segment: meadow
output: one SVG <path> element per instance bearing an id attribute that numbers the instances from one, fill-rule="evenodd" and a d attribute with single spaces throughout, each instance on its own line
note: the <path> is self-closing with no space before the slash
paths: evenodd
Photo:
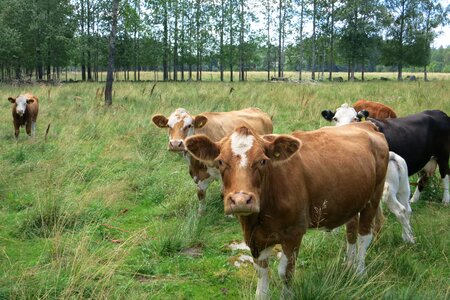
<path id="1" fill-rule="evenodd" d="M 334 109 L 345 102 L 352 103 L 361 98 L 385 103 L 394 108 L 400 117 L 427 109 L 440 109 L 450 114 L 450 80 L 434 78 L 429 82 L 417 82 L 291 83 L 248 82 L 223 83 L 217 82 L 142 83 L 120 82 L 114 84 L 113 107 L 105 108 L 102 99 L 96 98 L 96 91 L 104 85 L 100 83 L 74 83 L 57 86 L 35 85 L 16 87 L 0 85 L 0 177 L 0 299 L 253 299 L 257 276 L 251 264 L 234 265 L 240 254 L 250 254 L 242 250 L 233 251 L 229 247 L 230 243 L 243 241 L 238 220 L 224 217 L 219 185 L 216 181 L 207 191 L 205 215 L 198 215 L 196 189 L 183 158 L 167 151 L 167 132 L 152 125 L 151 116 L 156 113 L 168 115 L 178 107 L 184 107 L 194 115 L 204 111 L 228 111 L 253 106 L 272 114 L 275 133 L 288 133 L 298 129 L 313 130 L 329 124 L 319 114 L 324 109 Z M 305 235 L 297 262 L 295 280 L 292 286 L 295 299 L 450 299 L 450 207 L 443 206 L 441 181 L 437 177 L 432 180 L 418 203 L 412 205 L 413 212 L 411 221 L 416 239 L 415 245 L 404 244 L 401 237 L 401 228 L 394 216 L 385 209 L 386 220 L 380 238 L 370 246 L 366 260 L 368 267 L 367 275 L 359 277 L 344 269 L 345 234 L 342 229 L 336 234 L 311 230 Z M 18 142 L 14 138 L 10 104 L 6 98 L 27 91 L 34 93 L 41 101 L 35 139 L 28 139 L 22 127 Z M 278 260 L 274 257 L 271 263 L 271 288 L 273 299 L 278 299 L 281 287 L 277 272 Z M 50 124 L 48 135 L 44 132 Z"/>

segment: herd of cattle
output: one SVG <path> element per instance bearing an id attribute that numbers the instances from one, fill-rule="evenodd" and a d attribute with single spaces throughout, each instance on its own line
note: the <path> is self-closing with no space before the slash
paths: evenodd
<path id="1" fill-rule="evenodd" d="M 246 243 L 250 248 L 258 275 L 257 298 L 265 298 L 269 292 L 268 261 L 274 245 L 281 244 L 282 250 L 278 273 L 287 285 L 294 274 L 295 264 L 302 238 L 308 228 L 322 228 L 330 230 L 345 224 L 347 241 L 346 262 L 360 274 L 364 273 L 366 251 L 372 239 L 380 230 L 383 218 L 380 204 L 383 200 L 402 225 L 402 236 L 405 241 L 414 243 L 413 232 L 409 222 L 411 211 L 410 202 L 417 201 L 429 176 L 433 175 L 438 165 L 444 190 L 442 202 L 447 205 L 450 201 L 449 190 L 450 117 L 440 110 L 428 110 L 412 115 L 398 118 L 394 111 L 381 103 L 359 100 L 351 107 L 345 103 L 335 111 L 327 110 L 322 111 L 322 116 L 335 125 L 312 131 L 299 131 L 289 134 L 272 134 L 273 128 L 271 116 L 256 108 L 227 112 L 205 112 L 195 116 L 180 107 L 167 118 L 159 113 L 151 118 L 156 126 L 168 129 L 169 135 L 168 149 L 183 155 L 188 163 L 190 174 L 196 184 L 201 211 L 205 210 L 204 201 L 206 191 L 212 180 L 221 180 L 225 214 L 234 214 L 240 221 Z M 12 111 L 16 139 L 19 134 L 19 126 L 25 126 L 28 135 L 34 135 L 38 108 L 38 99 L 30 93 L 7 99 L 14 105 Z M 420 171 L 420 177 L 416 190 L 411 200 L 408 177 Z"/>

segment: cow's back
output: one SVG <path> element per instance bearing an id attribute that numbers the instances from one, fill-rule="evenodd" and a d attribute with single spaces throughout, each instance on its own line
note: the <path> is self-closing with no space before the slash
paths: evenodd
<path id="1" fill-rule="evenodd" d="M 363 100 L 358 100 L 353 106 L 354 109 L 358 112 L 362 110 L 365 110 L 369 112 L 369 116 L 376 119 L 381 119 L 381 120 L 389 118 L 396 118 L 397 116 L 393 109 L 388 106 L 381 103 L 371 101 Z"/>
<path id="2" fill-rule="evenodd" d="M 296 137 L 303 143 L 297 155 L 287 162 L 274 168 L 273 185 L 277 193 L 281 195 L 278 199 L 290 198 L 291 204 L 286 206 L 297 210 L 297 219 L 299 214 L 307 218 L 311 227 L 319 227 L 334 228 L 346 222 L 364 208 L 377 187 L 381 186 L 384 181 L 387 168 L 389 155 L 387 143 L 382 134 L 376 131 L 375 127 L 371 124 L 358 123 L 336 127 L 325 127 L 315 131 L 305 132 L 296 132 L 292 135 Z M 285 214 L 287 219 L 289 214 Z"/>
<path id="3" fill-rule="evenodd" d="M 438 155 L 442 151 L 450 151 L 450 119 L 448 115 L 441 111 L 437 110 L 430 110 L 419 113 L 401 118 L 381 120 L 368 119 L 379 127 L 380 131 L 384 134 L 389 145 L 389 149 L 404 158 L 408 166 L 408 170 L 409 176 L 416 173 L 422 169 L 432 156 Z"/>
<path id="4" fill-rule="evenodd" d="M 204 127 L 196 130 L 195 134 L 204 134 L 214 141 L 218 141 L 238 127 L 243 126 L 250 128 L 257 134 L 267 134 L 272 133 L 273 129 L 271 118 L 264 112 L 257 108 L 247 108 L 239 111 L 221 112 L 206 112 L 201 114 L 208 118 L 208 121 Z"/>

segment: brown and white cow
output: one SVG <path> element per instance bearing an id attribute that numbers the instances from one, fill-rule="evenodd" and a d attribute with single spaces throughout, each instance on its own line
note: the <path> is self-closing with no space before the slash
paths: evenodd
<path id="1" fill-rule="evenodd" d="M 357 273 L 364 273 L 366 250 L 372 239 L 372 222 L 376 215 L 380 213 L 379 204 L 382 195 L 389 155 L 387 141 L 372 123 L 367 122 L 337 127 L 327 127 L 308 132 L 296 132 L 291 135 L 259 135 L 244 127 L 240 127 L 217 143 L 202 135 L 190 136 L 185 142 L 187 150 L 196 158 L 209 164 L 215 163 L 219 168 L 223 183 L 225 213 L 238 215 L 245 239 L 255 260 L 255 267 L 258 273 L 257 297 L 262 298 L 268 296 L 268 261 L 272 247 L 276 244 L 281 244 L 283 252 L 278 270 L 280 276 L 287 285 L 294 273 L 296 259 L 302 238 L 308 228 L 319 228 L 332 229 L 343 224 L 347 225 L 347 261 L 350 266 L 356 264 Z M 356 245 L 358 233 L 360 242 Z"/>
<path id="2" fill-rule="evenodd" d="M 190 114 L 183 108 L 178 108 L 167 119 L 164 115 L 158 114 L 151 117 L 155 125 L 161 128 L 168 128 L 169 136 L 168 150 L 179 153 L 184 155 L 188 162 L 189 166 L 189 172 L 194 181 L 197 185 L 197 195 L 200 201 L 200 211 L 204 210 L 204 204 L 202 200 L 205 198 L 207 189 L 211 182 L 221 178 L 216 168 L 212 165 L 198 161 L 197 159 L 191 157 L 185 150 L 184 141 L 187 137 L 196 134 L 203 134 L 209 137 L 213 141 L 218 141 L 237 127 L 244 126 L 251 128 L 258 134 L 267 134 L 272 133 L 273 127 L 271 118 L 265 113 L 257 108 L 249 108 L 237 111 L 223 112 L 205 112 L 195 116 Z"/>
<path id="3" fill-rule="evenodd" d="M 330 110 L 326 110 L 322 111 L 322 116 L 336 125 L 343 125 L 348 124 L 354 122 L 358 122 L 368 117 L 374 118 L 379 120 L 383 120 L 389 118 L 397 118 L 396 114 L 393 109 L 388 106 L 381 103 L 371 101 L 363 100 L 359 100 L 353 105 L 353 109 L 346 103 L 342 104 L 340 108 L 338 108 L 334 113 Z"/>
<path id="4" fill-rule="evenodd" d="M 38 98 L 30 93 L 26 93 L 18 96 L 17 98 L 9 97 L 8 99 L 12 104 L 12 114 L 16 140 L 19 134 L 19 129 L 21 126 L 25 126 L 27 134 L 34 137 L 36 129 L 36 122 L 38 114 L 39 108 L 39 103 Z"/>

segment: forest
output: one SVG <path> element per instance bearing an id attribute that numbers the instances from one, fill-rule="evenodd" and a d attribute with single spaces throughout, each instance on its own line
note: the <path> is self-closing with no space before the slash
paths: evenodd
<path id="1" fill-rule="evenodd" d="M 261 0 L 121 0 L 119 4 L 116 46 L 115 72 L 122 72 L 124 80 L 141 81 L 141 72 L 160 71 L 164 81 L 202 80 L 202 73 L 207 70 L 219 73 L 221 81 L 247 81 L 246 71 L 267 71 L 267 80 L 274 74 L 282 78 L 285 71 L 297 71 L 298 79 L 333 79 L 333 72 L 346 72 L 349 80 L 355 79 L 355 72 L 360 72 L 364 81 L 364 72 L 396 71 L 398 81 L 403 79 L 405 70 L 424 72 L 424 79 L 427 80 L 427 72 L 450 72 L 450 47 L 435 49 L 431 46 L 438 33 L 436 28 L 449 23 L 450 6 L 443 7 L 439 0 Z M 4 82 L 18 81 L 67 81 L 67 72 L 75 70 L 80 74 L 78 81 L 103 81 L 101 72 L 106 70 L 111 22 L 112 1 L 100 0 L 0 0 L 0 80 Z M 318 72 L 327 74 L 319 78 Z"/>

